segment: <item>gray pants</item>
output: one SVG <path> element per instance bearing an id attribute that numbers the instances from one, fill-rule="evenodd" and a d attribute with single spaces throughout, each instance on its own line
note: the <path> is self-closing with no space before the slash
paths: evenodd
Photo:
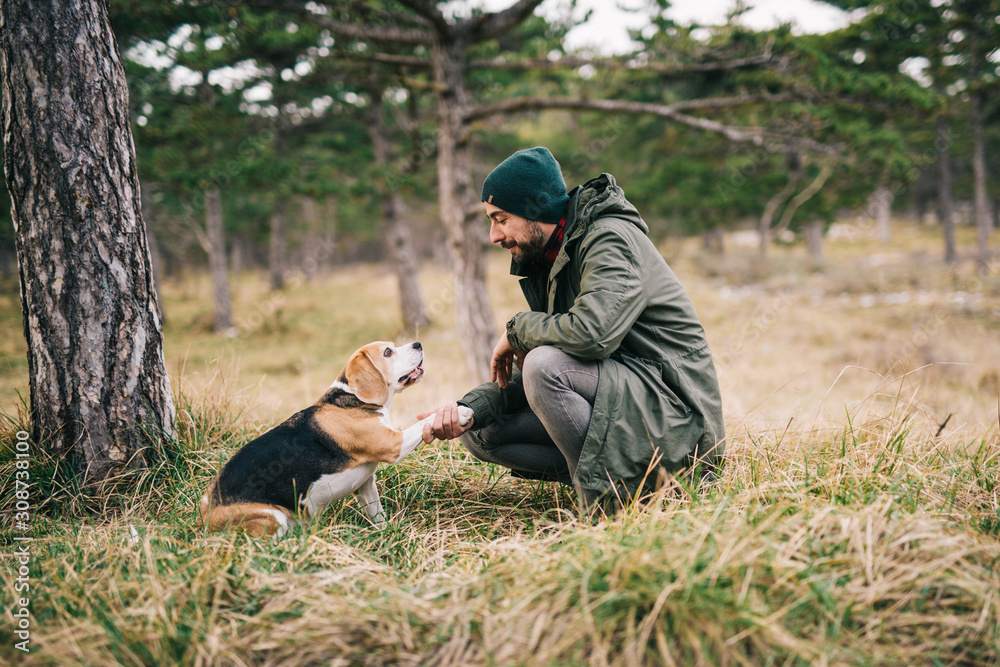
<path id="1" fill-rule="evenodd" d="M 523 363 L 522 374 L 528 408 L 518 412 L 499 416 L 495 422 L 482 428 L 466 432 L 458 439 L 477 459 L 509 468 L 515 476 L 561 482 L 571 485 L 582 450 L 596 396 L 599 376 L 598 363 L 581 361 L 552 346 L 542 346 L 528 352 Z"/>

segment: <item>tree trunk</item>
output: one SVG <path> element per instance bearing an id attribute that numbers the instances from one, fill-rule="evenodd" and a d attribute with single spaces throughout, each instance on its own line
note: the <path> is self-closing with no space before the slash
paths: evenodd
<path id="1" fill-rule="evenodd" d="M 321 256 L 320 269 L 324 274 L 329 274 L 332 270 L 334 266 L 334 254 L 336 247 L 337 203 L 336 197 L 328 196 L 325 202 L 321 238 L 326 252 Z"/>
<path id="2" fill-rule="evenodd" d="M 211 186 L 205 192 L 206 229 L 208 240 L 208 249 L 214 308 L 214 329 L 216 333 L 230 333 L 232 328 L 232 311 L 227 266 L 220 192 L 217 186 Z"/>
<path id="3" fill-rule="evenodd" d="M 280 195 L 276 197 L 271 219 L 269 264 L 270 270 L 270 290 L 279 290 L 284 287 L 287 262 L 286 217 L 286 210 L 287 198 Z"/>
<path id="4" fill-rule="evenodd" d="M 937 117 L 936 124 L 939 175 L 938 192 L 939 215 L 942 223 L 945 246 L 945 263 L 950 264 L 956 263 L 957 257 L 955 237 L 954 210 L 952 187 L 952 177 L 950 161 L 950 133 L 946 118 L 942 115 Z"/>
<path id="5" fill-rule="evenodd" d="M 973 142 L 973 161 L 975 214 L 977 233 L 977 266 L 980 273 L 984 274 L 988 271 L 990 260 L 988 240 L 992 225 L 987 204 L 985 153 L 985 144 L 983 134 L 982 101 L 981 93 L 975 91 L 971 94 L 970 117 L 970 126 Z"/>
<path id="6" fill-rule="evenodd" d="M 877 235 L 880 243 L 889 243 L 891 240 L 891 205 L 893 197 L 890 188 L 882 181 L 872 194 L 869 200 L 868 207 L 869 214 L 875 218 Z"/>
<path id="7" fill-rule="evenodd" d="M 405 206 L 400 192 L 394 192 L 383 200 L 383 214 L 385 226 L 385 236 L 393 269 L 396 275 L 399 288 L 403 321 L 407 331 L 416 332 L 429 324 L 420 288 L 419 277 L 419 264 L 409 228 L 405 223 Z"/>
<path id="8" fill-rule="evenodd" d="M 419 266 L 410 231 L 406 223 L 405 209 L 402 197 L 398 191 L 389 186 L 386 179 L 380 178 L 379 189 L 382 217 L 382 228 L 390 262 L 397 279 L 404 325 L 407 330 L 415 332 L 429 323 L 419 286 Z M 369 90 L 371 99 L 366 115 L 366 124 L 373 147 L 376 168 L 383 171 L 388 170 L 392 159 L 392 145 L 383 117 L 381 89 L 374 87 Z"/>
<path id="9" fill-rule="evenodd" d="M 823 251 L 824 223 L 811 222 L 803 226 L 802 230 L 806 243 L 809 256 L 814 262 L 823 263 Z"/>
<path id="10" fill-rule="evenodd" d="M 249 243 L 244 233 L 232 237 L 230 242 L 229 261 L 229 270 L 234 276 L 246 270 L 249 265 L 249 253 L 247 249 Z"/>
<path id="11" fill-rule="evenodd" d="M 725 255 L 724 232 L 722 226 L 715 226 L 710 229 L 702 233 L 702 245 L 705 250 L 716 254 Z"/>
<path id="12" fill-rule="evenodd" d="M 311 282 L 315 279 L 321 262 L 322 240 L 317 230 L 320 226 L 318 208 L 314 199 L 310 197 L 300 197 L 299 202 L 299 209 L 301 220 L 305 223 L 306 230 L 302 237 L 303 247 L 310 249 L 299 266 L 306 282 Z"/>
<path id="13" fill-rule="evenodd" d="M 494 345 L 499 333 L 490 307 L 486 289 L 484 245 L 489 236 L 484 222 L 467 213 L 479 199 L 471 180 L 472 164 L 467 130 L 460 115 L 460 109 L 468 103 L 464 80 L 464 44 L 456 40 L 445 43 L 439 40 L 433 46 L 433 69 L 436 86 L 435 92 L 438 121 L 438 162 L 439 202 L 455 277 L 456 327 L 469 372 L 475 380 L 484 381 L 489 380 L 489 363 Z"/>
<path id="14" fill-rule="evenodd" d="M 141 209 L 140 189 L 128 116 L 128 88 L 105 2 L 82 0 L 76 3 L 35 3 L 7 1 L 0 3 L 0 79 L 5 177 L 10 195 L 19 263 L 21 299 L 28 358 L 33 440 L 50 451 L 67 454 L 86 485 L 99 483 L 125 467 L 143 467 L 146 447 L 174 433 L 175 408 L 164 361 L 162 332 Z"/>

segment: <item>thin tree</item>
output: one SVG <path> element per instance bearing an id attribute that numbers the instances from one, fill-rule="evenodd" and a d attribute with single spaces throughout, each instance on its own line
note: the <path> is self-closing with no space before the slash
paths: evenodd
<path id="1" fill-rule="evenodd" d="M 233 329 L 233 319 L 225 244 L 223 213 L 220 190 L 217 185 L 211 184 L 204 190 L 205 228 L 203 233 L 195 222 L 193 227 L 204 250 L 208 253 L 214 308 L 214 332 L 221 334 L 231 333 Z"/>
<path id="2" fill-rule="evenodd" d="M 985 275 L 989 270 L 991 255 L 988 244 L 989 235 L 992 230 L 992 223 L 988 204 L 984 128 L 982 107 L 984 102 L 982 92 L 977 89 L 970 94 L 969 122 L 973 140 L 973 155 L 972 159 L 974 187 L 974 211 L 977 233 L 977 254 L 976 261 L 978 273 Z"/>
<path id="3" fill-rule="evenodd" d="M 175 410 L 164 362 L 159 311 L 141 209 L 138 175 L 128 115 L 128 89 L 106 3 L 99 0 L 39 3 L 5 0 L 0 5 L 0 89 L 3 93 L 4 171 L 11 198 L 19 263 L 24 332 L 27 341 L 33 438 L 48 450 L 68 456 L 86 483 L 100 482 L 122 468 L 143 466 L 145 446 L 173 433 Z"/>
<path id="4" fill-rule="evenodd" d="M 220 189 L 217 182 L 212 182 L 204 189 L 205 233 L 202 232 L 196 221 L 191 221 L 193 228 L 209 258 L 214 310 L 214 331 L 222 335 L 231 332 L 233 325 L 233 320 L 229 274 L 227 265 L 223 211 Z M 198 87 L 198 100 L 206 109 L 210 109 L 216 104 L 216 94 L 208 79 L 208 69 L 201 69 L 201 81 Z"/>
<path id="5" fill-rule="evenodd" d="M 950 161 L 950 144 L 951 140 L 947 117 L 942 113 L 936 118 L 936 139 L 938 151 L 938 167 L 939 171 L 938 188 L 938 197 L 939 215 L 942 225 L 945 244 L 945 262 L 950 265 L 957 261 L 957 255 L 955 237 L 954 212 L 951 168 Z"/>
<path id="6" fill-rule="evenodd" d="M 417 331 L 429 323 L 419 286 L 419 263 L 405 216 L 405 207 L 402 195 L 398 188 L 390 188 L 388 178 L 378 178 L 378 193 L 382 218 L 381 226 L 391 264 L 397 279 L 404 325 L 408 331 Z M 387 173 L 392 157 L 392 141 L 390 129 L 385 123 L 383 105 L 383 91 L 381 85 L 373 84 L 368 88 L 369 100 L 365 113 L 366 125 L 373 149 L 376 168 Z"/>

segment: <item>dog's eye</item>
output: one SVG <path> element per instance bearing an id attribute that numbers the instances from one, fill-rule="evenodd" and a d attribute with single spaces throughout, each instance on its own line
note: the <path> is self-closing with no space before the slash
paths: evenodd
<path id="1" fill-rule="evenodd" d="M 388 357 L 392 356 L 393 352 L 392 348 L 386 348 L 383 354 L 384 357 Z"/>

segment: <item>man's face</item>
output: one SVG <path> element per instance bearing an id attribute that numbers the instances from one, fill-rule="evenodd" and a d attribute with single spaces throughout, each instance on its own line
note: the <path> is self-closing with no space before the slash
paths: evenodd
<path id="1" fill-rule="evenodd" d="M 494 205 L 486 203 L 486 212 L 491 222 L 490 233 L 490 241 L 495 244 L 499 244 L 510 252 L 514 260 L 520 264 L 531 261 L 541 253 L 548 239 L 556 225 L 530 220 L 510 213 Z"/>

